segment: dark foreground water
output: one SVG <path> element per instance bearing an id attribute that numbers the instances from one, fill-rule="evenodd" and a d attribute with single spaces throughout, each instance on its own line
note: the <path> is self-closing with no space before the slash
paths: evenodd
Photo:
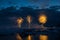
<path id="1" fill-rule="evenodd" d="M 18 32 L 17 34 L 11 35 L 0 35 L 0 40 L 56 40 L 60 40 L 60 39 L 58 39 L 59 37 L 55 35 L 59 35 L 57 34 L 52 34 L 54 33 L 47 35 L 28 35 L 27 37 L 23 37 L 23 39 L 19 34 Z"/>
<path id="2" fill-rule="evenodd" d="M 0 38 L 0 40 L 17 40 L 16 37 L 16 35 L 1 35 Z"/>
<path id="3" fill-rule="evenodd" d="M 0 33 L 0 40 L 60 40 L 60 29 L 59 31 L 57 30 L 51 30 L 47 31 L 43 31 L 43 32 L 38 31 L 35 33 L 33 30 L 32 35 L 28 35 L 30 34 L 26 35 L 27 33 L 27 31 L 25 35 L 25 30 L 23 33 L 19 34 L 19 33 L 12 34 L 8 34 L 4 35 L 6 34 L 2 35 Z M 35 34 L 33 34 L 34 32 Z M 38 33 L 37 34 L 37 32 L 38 32 Z"/>

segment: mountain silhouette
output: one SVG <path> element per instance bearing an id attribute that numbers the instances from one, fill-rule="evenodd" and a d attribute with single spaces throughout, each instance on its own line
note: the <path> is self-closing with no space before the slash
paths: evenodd
<path id="1" fill-rule="evenodd" d="M 10 7 L 9 7 L 5 9 L 0 10 L 0 25 L 8 25 L 8 22 L 10 24 L 14 24 L 12 22 L 14 21 L 11 21 L 12 19 L 11 20 L 8 18 L 12 17 L 10 18 L 15 17 L 16 17 L 16 19 L 20 17 L 23 17 L 26 21 L 26 16 L 29 15 L 31 15 L 33 19 L 33 23 L 38 23 L 39 24 L 38 20 L 38 16 L 42 13 L 44 13 L 47 17 L 47 23 L 44 25 L 49 26 L 58 26 L 59 28 L 60 24 L 60 11 L 56 11 L 59 9 L 60 9 L 60 6 L 52 6 L 48 8 L 44 9 L 34 9 L 30 7 L 22 7 L 18 10 L 16 10 L 16 7 L 12 7 L 14 6 Z"/>

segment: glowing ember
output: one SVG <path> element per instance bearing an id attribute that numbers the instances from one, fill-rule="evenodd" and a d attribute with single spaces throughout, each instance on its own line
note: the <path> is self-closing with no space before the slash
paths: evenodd
<path id="1" fill-rule="evenodd" d="M 47 22 L 47 18 L 46 15 L 42 14 L 41 16 L 40 14 L 38 21 L 39 19 L 39 22 L 43 24 Z"/>
<path id="2" fill-rule="evenodd" d="M 39 38 L 39 40 L 48 40 L 48 36 L 46 35 L 40 35 Z"/>

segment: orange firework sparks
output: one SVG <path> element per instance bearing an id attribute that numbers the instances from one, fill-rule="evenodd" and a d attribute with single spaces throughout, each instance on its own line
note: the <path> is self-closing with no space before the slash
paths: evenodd
<path id="1" fill-rule="evenodd" d="M 20 17 L 21 18 L 17 19 L 18 26 L 21 27 L 21 25 L 23 21 L 24 20 Z"/>
<path id="2" fill-rule="evenodd" d="M 40 14 L 38 21 L 39 19 L 39 22 L 43 24 L 47 22 L 47 18 L 46 15 L 42 14 L 41 16 Z"/>
<path id="3" fill-rule="evenodd" d="M 27 16 L 27 19 L 28 23 L 31 23 L 32 19 L 31 21 L 31 16 Z"/>

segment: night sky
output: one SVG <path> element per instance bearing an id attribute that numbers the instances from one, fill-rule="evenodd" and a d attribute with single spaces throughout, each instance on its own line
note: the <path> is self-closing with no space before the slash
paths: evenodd
<path id="1" fill-rule="evenodd" d="M 41 8 L 42 6 L 47 7 L 56 5 L 60 5 L 60 0 L 0 0 L 0 9 L 5 8 L 12 6 L 16 6 L 18 8 L 22 6 L 26 6 L 37 7 Z"/>
<path id="2" fill-rule="evenodd" d="M 0 0 L 0 9 L 2 9 L 2 10 L 0 10 L 0 31 L 7 28 L 8 29 L 8 28 L 14 28 L 17 27 L 17 23 L 16 20 L 17 20 L 18 16 L 20 17 L 20 16 L 23 15 L 23 17 L 26 16 L 26 14 L 32 14 L 34 17 L 32 17 L 34 20 L 33 19 L 34 23 L 31 24 L 32 25 L 32 27 L 37 27 L 37 28 L 41 26 L 38 23 L 35 23 L 35 21 L 38 22 L 35 20 L 37 17 L 34 19 L 35 16 L 38 16 L 38 12 L 39 12 L 39 10 L 37 10 L 37 11 L 34 9 L 33 8 L 39 7 L 39 8 L 48 8 L 49 7 L 50 8 L 51 6 L 59 6 L 60 7 L 60 0 Z M 53 23 L 58 24 L 60 26 L 60 18 L 59 17 L 60 17 L 60 14 L 59 15 L 60 11 L 59 12 L 55 10 L 51 10 L 49 9 L 48 11 L 45 10 L 46 11 L 46 13 L 49 18 L 48 18 L 49 19 L 49 23 L 50 23 L 49 25 L 52 25 Z M 21 11 L 20 7 L 26 7 L 26 9 L 25 10 Z M 25 24 L 23 25 L 23 27 L 26 27 L 25 24 L 28 25 L 28 24 L 24 22 Z M 13 7 L 15 7 L 18 8 L 19 10 L 16 10 Z M 32 7 L 32 9 L 27 7 Z M 8 12 L 8 11 L 11 11 L 11 12 Z M 11 9 L 10 7 L 12 7 Z M 6 9 L 4 9 L 5 7 Z M 11 10 L 13 10 L 12 12 Z M 26 21 L 26 20 L 23 20 Z M 26 9 L 28 9 L 26 10 Z M 22 14 L 20 15 L 20 14 Z M 24 8 L 23 8 L 24 9 Z M 41 9 L 40 9 L 41 10 Z M 49 11 L 50 10 L 50 11 Z M 26 18 L 25 18 L 26 19 Z M 38 20 L 38 19 L 37 19 Z M 54 25 L 55 26 L 55 25 Z"/>

